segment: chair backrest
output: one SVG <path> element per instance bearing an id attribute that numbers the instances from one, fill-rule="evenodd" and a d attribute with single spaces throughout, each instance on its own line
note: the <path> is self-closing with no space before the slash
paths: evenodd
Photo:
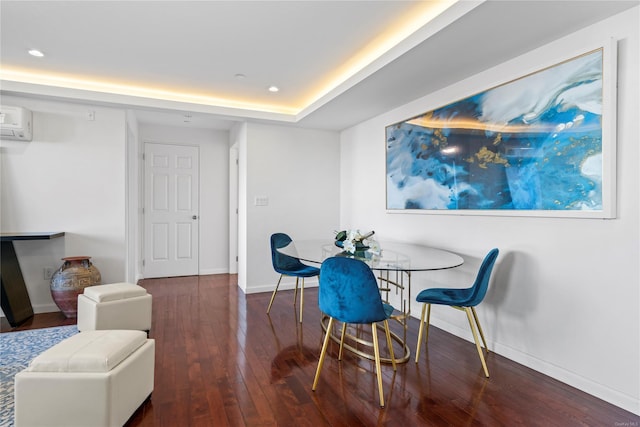
<path id="1" fill-rule="evenodd" d="M 347 323 L 371 323 L 381 321 L 387 318 L 383 305 L 375 276 L 369 267 L 362 261 L 355 259 L 343 257 L 333 257 L 325 260 L 321 266 L 319 284 L 319 307 L 322 312 L 340 321 Z"/>
<path id="2" fill-rule="evenodd" d="M 293 241 L 286 233 L 273 233 L 270 240 L 271 248 L 272 263 L 273 267 L 277 272 L 286 274 L 288 271 L 292 271 L 298 269 L 301 263 L 298 259 L 281 253 L 275 250 L 286 246 Z"/>
<path id="3" fill-rule="evenodd" d="M 480 267 L 474 283 L 471 288 L 472 290 L 470 298 L 464 305 L 470 307 L 478 305 L 485 297 L 494 265 L 499 253 L 499 249 L 494 248 L 486 255 Z"/>

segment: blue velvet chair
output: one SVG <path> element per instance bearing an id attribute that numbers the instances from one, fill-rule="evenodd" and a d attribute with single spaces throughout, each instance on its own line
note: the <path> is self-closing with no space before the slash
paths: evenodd
<path id="1" fill-rule="evenodd" d="M 307 277 L 314 277 L 319 275 L 320 270 L 319 268 L 303 264 L 300 260 L 294 257 L 283 254 L 276 250 L 286 246 L 293 241 L 286 233 L 274 233 L 270 239 L 272 264 L 275 271 L 280 273 L 280 277 L 271 297 L 267 311 L 267 315 L 269 313 L 283 276 L 291 276 L 296 278 L 294 296 L 294 306 L 296 301 L 300 278 L 301 279 L 300 292 L 300 323 L 302 323 L 303 315 L 304 293 L 304 279 Z"/>
<path id="2" fill-rule="evenodd" d="M 425 312 L 426 314 L 426 323 L 425 346 L 428 339 L 428 332 L 431 308 L 431 304 L 447 305 L 465 311 L 468 319 L 485 375 L 489 378 L 489 373 L 478 338 L 475 327 L 476 324 L 486 351 L 488 350 L 485 338 L 474 307 L 481 303 L 484 298 L 487 291 L 492 270 L 500 250 L 494 248 L 485 256 L 472 287 L 460 289 L 444 288 L 436 288 L 426 289 L 420 292 L 416 298 L 417 301 L 424 304 L 422 311 L 416 351 L 416 363 L 418 363 L 425 320 Z"/>
<path id="3" fill-rule="evenodd" d="M 320 310 L 329 317 L 329 320 L 312 388 L 315 391 L 331 337 L 332 329 L 336 320 L 344 323 L 342 327 L 338 360 L 341 360 L 347 324 L 371 324 L 375 363 L 380 401 L 380 406 L 384 408 L 384 401 L 380 360 L 380 353 L 378 343 L 376 322 L 383 322 L 391 360 L 395 372 L 396 366 L 389 328 L 388 321 L 394 309 L 391 305 L 383 303 L 375 276 L 369 267 L 362 261 L 344 257 L 332 257 L 324 261 L 320 270 L 320 281 L 318 297 Z"/>

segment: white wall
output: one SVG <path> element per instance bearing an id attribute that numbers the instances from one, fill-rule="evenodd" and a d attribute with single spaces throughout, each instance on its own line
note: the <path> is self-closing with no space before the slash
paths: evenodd
<path id="1" fill-rule="evenodd" d="M 142 144 L 146 142 L 198 146 L 200 158 L 200 201 L 199 224 L 200 228 L 199 251 L 199 275 L 226 273 L 229 271 L 228 254 L 229 241 L 228 228 L 229 218 L 228 214 L 229 198 L 229 132 L 222 130 L 182 128 L 156 125 L 143 124 L 139 125 L 139 137 Z"/>
<path id="2" fill-rule="evenodd" d="M 339 213 L 339 175 L 340 153 L 339 136 L 337 132 L 301 129 L 292 127 L 248 123 L 239 146 L 240 166 L 240 235 L 247 237 L 239 240 L 239 286 L 247 293 L 272 292 L 279 276 L 272 268 L 270 252 L 270 235 L 277 232 L 288 233 L 293 240 L 317 238 L 331 238 L 338 225 Z M 255 197 L 268 197 L 268 206 L 255 206 Z M 282 281 L 281 289 L 292 288 L 292 280 L 288 278 Z M 308 280 L 304 283 L 310 286 L 317 285 L 317 281 Z"/>
<path id="3" fill-rule="evenodd" d="M 63 256 L 88 255 L 99 270 L 105 283 L 125 280 L 125 164 L 126 118 L 123 110 L 8 96 L 2 96 L 2 104 L 22 106 L 33 111 L 34 136 L 32 142 L 2 141 L 0 152 L 1 172 L 0 195 L 1 228 L 3 232 L 65 231 L 65 237 L 49 241 L 16 242 L 15 247 L 35 313 L 58 311 L 50 295 L 49 281 L 44 279 L 44 267 L 59 267 Z M 87 120 L 88 111 L 95 112 L 95 120 Z"/>
<path id="4" fill-rule="evenodd" d="M 0 209 L 2 231 L 66 231 L 66 237 L 49 241 L 15 242 L 16 250 L 34 310 L 39 313 L 59 310 L 50 296 L 49 281 L 44 276 L 44 267 L 59 268 L 63 256 L 89 255 L 102 275 L 103 283 L 139 279 L 141 241 L 138 202 L 142 193 L 141 182 L 136 175 L 141 172 L 138 140 L 154 142 L 199 145 L 201 158 L 200 261 L 199 274 L 216 274 L 228 272 L 228 161 L 229 132 L 225 131 L 187 129 L 162 126 L 136 126 L 135 118 L 122 109 L 10 96 L 2 96 L 2 104 L 22 106 L 33 111 L 34 137 L 32 142 L 3 141 L 0 150 Z M 95 120 L 88 120 L 87 114 L 94 111 Z M 133 206 L 127 218 L 126 204 Z"/>
<path id="5" fill-rule="evenodd" d="M 237 265 L 238 285 L 245 293 L 247 290 L 247 252 L 248 248 L 247 239 L 247 183 L 248 179 L 247 174 L 248 143 L 247 138 L 247 133 L 248 123 L 244 122 L 235 125 L 230 132 L 230 142 L 238 151 L 238 164 L 237 201 L 238 205 L 237 230 L 237 252 L 238 260 Z"/>
<path id="6" fill-rule="evenodd" d="M 478 311 L 492 350 L 640 415 L 640 361 L 639 194 L 638 151 L 639 121 L 639 10 L 628 11 L 456 84 L 344 131 L 341 136 L 343 166 L 341 180 L 341 224 L 345 227 L 374 229 L 381 240 L 385 238 L 422 243 L 455 251 L 465 258 L 465 266 L 446 272 L 417 274 L 413 276 L 414 295 L 422 288 L 439 284 L 469 285 L 481 259 L 491 247 L 499 247 L 501 252 L 489 293 Z M 523 65 L 545 64 L 551 57 L 570 55 L 576 49 L 609 36 L 619 39 L 617 156 L 618 214 L 616 220 L 487 216 L 385 214 L 385 156 L 384 127 L 504 82 L 509 75 L 518 73 Z M 466 318 L 455 310 L 437 306 L 432 313 L 434 325 L 471 340 Z M 416 316 L 420 307 L 414 304 L 412 311 Z"/>

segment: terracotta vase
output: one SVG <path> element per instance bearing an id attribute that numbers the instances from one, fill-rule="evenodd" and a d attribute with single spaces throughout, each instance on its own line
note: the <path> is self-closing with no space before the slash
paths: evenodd
<path id="1" fill-rule="evenodd" d="M 50 286 L 51 294 L 54 301 L 67 318 L 73 318 L 77 317 L 77 301 L 78 295 L 83 293 L 85 287 L 101 284 L 101 275 L 99 271 L 91 262 L 89 256 L 63 257 L 64 264 L 55 272 L 51 279 Z"/>

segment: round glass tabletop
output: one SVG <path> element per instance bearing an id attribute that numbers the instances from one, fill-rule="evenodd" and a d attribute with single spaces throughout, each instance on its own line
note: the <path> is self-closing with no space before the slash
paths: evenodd
<path id="1" fill-rule="evenodd" d="M 299 240 L 277 250 L 284 254 L 295 257 L 306 262 L 321 264 L 327 257 L 338 256 L 346 256 L 362 260 L 375 270 L 408 271 L 424 271 L 448 269 L 460 266 L 464 261 L 462 257 L 454 253 L 444 250 L 411 243 L 379 241 L 380 250 L 379 254 L 370 250 L 359 251 L 354 254 L 348 253 L 342 248 L 336 246 L 332 240 Z"/>

